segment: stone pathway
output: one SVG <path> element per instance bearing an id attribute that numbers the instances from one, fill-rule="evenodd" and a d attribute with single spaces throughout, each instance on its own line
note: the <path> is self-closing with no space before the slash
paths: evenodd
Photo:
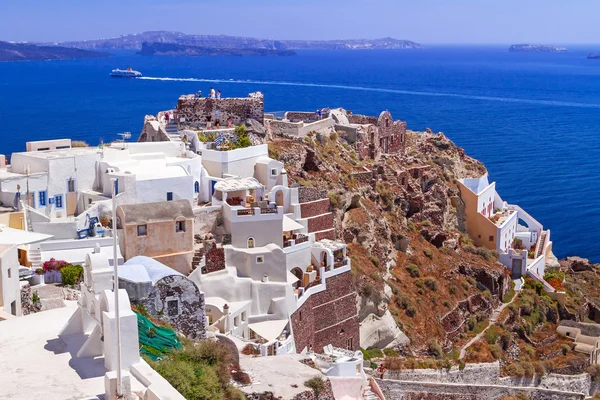
<path id="1" fill-rule="evenodd" d="M 459 360 L 463 360 L 466 355 L 466 350 L 472 345 L 480 340 L 488 329 L 497 322 L 498 319 L 503 310 L 508 306 L 513 303 L 518 296 L 517 292 L 513 297 L 510 302 L 504 303 L 495 309 L 489 319 L 489 323 L 487 327 L 480 333 L 473 338 L 468 342 L 461 348 L 459 356 Z"/>

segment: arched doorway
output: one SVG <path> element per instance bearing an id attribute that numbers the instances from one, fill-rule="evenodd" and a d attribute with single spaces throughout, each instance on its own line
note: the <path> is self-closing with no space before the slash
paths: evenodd
<path id="1" fill-rule="evenodd" d="M 291 272 L 298 280 L 293 285 L 294 289 L 298 289 L 298 288 L 303 286 L 302 283 L 303 277 L 303 273 L 301 269 L 297 267 L 293 269 L 292 268 Z"/>
<path id="2" fill-rule="evenodd" d="M 284 197 L 283 192 L 284 191 L 280 190 L 276 192 L 275 199 L 277 206 L 284 206 Z"/>

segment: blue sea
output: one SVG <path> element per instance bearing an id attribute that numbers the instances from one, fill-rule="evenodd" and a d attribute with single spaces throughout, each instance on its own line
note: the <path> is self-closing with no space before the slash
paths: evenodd
<path id="1" fill-rule="evenodd" d="M 0 63 L 0 154 L 25 150 L 25 141 L 64 137 L 83 140 L 91 144 L 118 139 L 118 133 L 129 131 L 137 138 L 145 115 L 174 107 L 180 94 L 201 91 L 206 94 L 211 85 L 221 90 L 224 97 L 241 96 L 260 89 L 264 94 L 267 111 L 304 110 L 340 106 L 358 113 L 377 115 L 387 108 L 395 118 L 407 121 L 409 129 L 442 131 L 474 157 L 484 162 L 500 193 L 506 201 L 519 204 L 552 231 L 555 253 L 559 258 L 576 254 L 600 263 L 600 249 L 594 232 L 600 228 L 600 202 L 597 197 L 600 177 L 600 60 L 586 60 L 587 53 L 600 50 L 600 46 L 573 48 L 567 53 L 533 54 L 508 52 L 507 47 L 430 47 L 423 50 L 383 51 L 303 51 L 296 57 L 283 58 L 267 57 L 144 57 L 124 52 L 106 59 Z M 153 79 L 123 80 L 108 78 L 110 69 L 132 67 Z"/>

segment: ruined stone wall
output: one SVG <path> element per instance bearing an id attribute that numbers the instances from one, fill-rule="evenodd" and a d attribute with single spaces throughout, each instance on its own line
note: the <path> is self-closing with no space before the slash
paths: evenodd
<path id="1" fill-rule="evenodd" d="M 192 95 L 185 95 L 180 97 L 178 103 L 176 111 L 176 119 L 181 122 L 181 118 L 185 118 L 185 124 L 193 125 L 196 124 L 205 124 L 207 116 L 211 115 L 213 123 L 218 119 L 222 125 L 226 125 L 228 117 L 231 117 L 234 125 L 239 125 L 245 123 L 247 119 L 253 119 L 262 123 L 264 118 L 264 99 L 260 97 L 212 99 L 208 98 L 196 98 Z"/>
<path id="2" fill-rule="evenodd" d="M 205 309 L 204 295 L 198 288 L 194 282 L 183 276 L 177 276 L 173 275 L 162 278 L 156 283 L 146 298 L 137 299 L 135 302 L 142 304 L 150 315 L 172 325 L 176 330 L 193 339 L 202 339 L 206 338 L 206 328 L 204 323 Z M 128 284 L 124 280 L 122 284 Z"/>
<path id="3" fill-rule="evenodd" d="M 374 116 L 369 116 L 358 114 L 352 114 L 348 111 L 348 119 L 351 124 L 361 124 L 359 125 L 370 124 L 377 125 L 378 121 L 378 117 Z"/>
<path id="4" fill-rule="evenodd" d="M 216 243 L 213 243 L 212 247 L 206 252 L 205 257 L 206 262 L 205 266 L 202 271 L 204 273 L 209 273 L 219 271 L 225 269 L 225 252 L 223 248 L 217 248 Z"/>
<path id="5" fill-rule="evenodd" d="M 318 120 L 318 115 L 314 112 L 297 112 L 289 111 L 285 113 L 284 118 L 288 120 L 288 121 L 295 122 L 303 121 L 308 122 L 313 122 Z"/>
<path id="6" fill-rule="evenodd" d="M 356 303 L 356 293 L 352 287 L 352 280 L 351 271 L 326 279 L 327 290 L 313 295 L 293 314 L 291 318 L 296 348 L 299 352 L 306 348 L 312 347 L 313 351 L 321 353 L 324 346 L 331 344 L 335 347 L 348 348 L 349 344 L 352 350 L 357 350 L 360 344 L 359 340 L 359 318 Z"/>

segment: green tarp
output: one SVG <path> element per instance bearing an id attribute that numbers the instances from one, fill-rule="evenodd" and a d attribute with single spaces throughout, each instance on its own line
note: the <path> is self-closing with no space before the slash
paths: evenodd
<path id="1" fill-rule="evenodd" d="M 140 348 L 140 354 L 147 356 L 154 361 L 162 357 L 167 353 L 173 350 L 182 348 L 182 344 L 177 337 L 176 333 L 171 329 L 158 326 L 145 317 L 136 312 L 138 323 L 138 328 Z"/>

